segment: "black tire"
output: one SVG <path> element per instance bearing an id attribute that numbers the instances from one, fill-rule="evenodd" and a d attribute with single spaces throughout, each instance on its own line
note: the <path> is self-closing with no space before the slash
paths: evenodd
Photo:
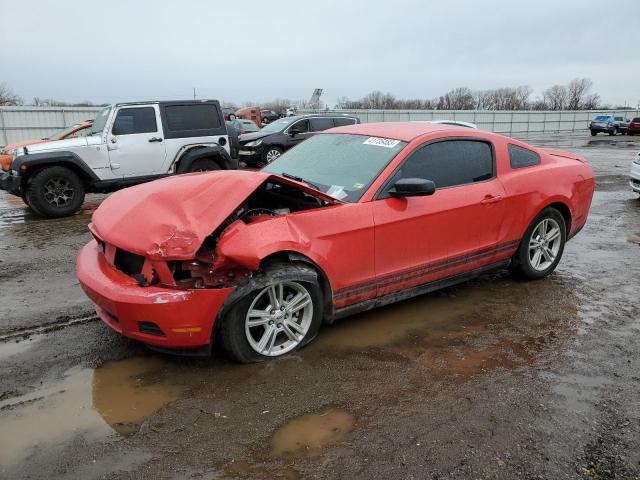
<path id="1" fill-rule="evenodd" d="M 598 132 L 594 130 L 590 130 L 591 136 L 596 136 Z"/>
<path id="2" fill-rule="evenodd" d="M 60 166 L 45 167 L 33 175 L 27 182 L 25 196 L 26 202 L 33 211 L 40 216 L 50 218 L 55 218 L 73 215 L 78 211 L 84 202 L 85 192 L 84 184 L 77 174 L 68 168 Z"/>
<path id="3" fill-rule="evenodd" d="M 523 279 L 534 280 L 544 278 L 554 271 L 562 256 L 566 241 L 566 224 L 563 216 L 558 210 L 549 207 L 544 209 L 541 213 L 536 216 L 526 231 L 521 241 L 518 249 L 512 258 L 510 269 L 515 276 Z M 560 229 L 560 243 L 558 251 L 552 263 L 542 270 L 534 268 L 530 256 L 530 245 L 534 232 L 540 223 L 546 219 L 551 219 L 556 222 Z"/>
<path id="4" fill-rule="evenodd" d="M 610 136 L 615 136 L 618 132 L 618 131 L 617 127 L 613 127 L 615 128 L 611 131 L 609 133 Z"/>
<path id="5" fill-rule="evenodd" d="M 277 263 L 250 279 L 243 285 L 238 287 L 236 299 L 223 315 L 219 336 L 219 340 L 224 349 L 231 358 L 240 363 L 254 363 L 272 359 L 295 352 L 310 342 L 317 334 L 322 323 L 323 309 L 322 295 L 316 272 L 311 268 L 303 264 Z M 277 347 L 284 348 L 285 342 L 290 340 L 283 330 L 275 334 L 274 347 L 275 354 L 271 356 L 262 354 L 252 347 L 248 338 L 249 334 L 245 327 L 248 312 L 255 300 L 254 308 L 259 304 L 266 289 L 273 285 L 292 285 L 303 288 L 309 294 L 311 301 L 311 312 L 305 309 L 302 314 L 308 316 L 309 322 L 307 330 L 297 344 L 285 350 L 282 354 L 278 353 Z M 268 327 L 265 323 L 265 327 L 254 327 L 264 336 Z M 302 318 L 295 319 L 294 314 L 290 317 L 284 317 L 302 323 Z M 283 340 L 281 345 L 275 344 Z M 287 315 L 287 310 L 281 315 Z M 281 324 L 286 324 L 284 319 Z M 275 308 L 272 312 L 278 312 Z M 273 324 L 274 320 L 268 320 Z"/>
<path id="6" fill-rule="evenodd" d="M 269 146 L 264 149 L 263 158 L 263 163 L 267 165 L 277 158 L 283 153 L 283 149 L 279 147 L 275 146 Z"/>
<path id="7" fill-rule="evenodd" d="M 201 158 L 203 159 L 198 159 L 192 162 L 188 170 L 189 173 L 195 172 L 199 172 L 220 170 L 220 165 L 214 160 L 210 158 Z"/>
<path id="8" fill-rule="evenodd" d="M 630 136 L 634 136 L 634 132 L 627 131 L 627 135 Z"/>

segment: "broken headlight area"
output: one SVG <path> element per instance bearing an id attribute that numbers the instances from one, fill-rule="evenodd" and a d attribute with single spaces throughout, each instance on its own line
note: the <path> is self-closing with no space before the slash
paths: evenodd
<path id="1" fill-rule="evenodd" d="M 244 201 L 211 235 L 207 237 L 198 251 L 195 259 L 188 261 L 169 261 L 168 263 L 175 285 L 180 288 L 215 288 L 232 286 L 244 279 L 251 276 L 253 272 L 220 254 L 216 249 L 218 243 L 229 227 L 238 222 L 249 224 L 271 220 L 272 218 L 311 209 L 325 207 L 332 204 L 324 200 L 293 186 L 269 180 Z"/>

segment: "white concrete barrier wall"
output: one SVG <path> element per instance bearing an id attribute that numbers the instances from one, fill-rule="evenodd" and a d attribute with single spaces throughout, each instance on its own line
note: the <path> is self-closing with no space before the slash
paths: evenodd
<path id="1" fill-rule="evenodd" d="M 0 145 L 5 145 L 22 140 L 46 137 L 57 131 L 85 120 L 94 118 L 96 113 L 103 107 L 0 107 Z"/>
<path id="2" fill-rule="evenodd" d="M 404 121 L 426 121 L 438 119 L 456 120 L 474 123 L 481 129 L 509 135 L 516 134 L 567 132 L 587 131 L 590 120 L 598 114 L 612 114 L 625 117 L 629 119 L 640 116 L 638 110 L 627 110 L 557 111 L 481 111 L 459 110 L 454 111 L 440 110 L 324 110 L 320 111 L 304 110 L 299 113 L 333 113 L 353 115 L 359 117 L 362 123 Z"/>
<path id="3" fill-rule="evenodd" d="M 475 123 L 482 129 L 510 135 L 517 134 L 586 131 L 589 121 L 598 114 L 606 114 L 611 113 L 629 118 L 640 116 L 638 110 L 556 111 L 479 111 L 459 110 L 453 111 L 435 110 L 324 110 L 321 113 L 338 113 L 356 115 L 363 123 L 397 121 L 427 121 L 435 119 L 450 119 Z M 0 146 L 27 139 L 46 137 L 56 131 L 87 119 L 92 119 L 102 107 L 0 107 Z M 299 113 L 316 113 L 311 110 L 306 110 Z"/>

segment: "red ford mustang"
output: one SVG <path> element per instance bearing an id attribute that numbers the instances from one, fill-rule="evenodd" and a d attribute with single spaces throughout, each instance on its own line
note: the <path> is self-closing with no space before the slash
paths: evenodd
<path id="1" fill-rule="evenodd" d="M 460 282 L 489 270 L 509 267 L 513 273 L 530 280 L 548 276 L 560 261 L 566 241 L 584 227 L 594 190 L 593 172 L 584 159 L 572 153 L 536 148 L 508 137 L 462 127 L 424 123 L 385 123 L 355 125 L 329 130 L 300 144 L 259 172 L 225 171 L 181 175 L 130 188 L 111 195 L 94 213 L 90 229 L 95 239 L 83 248 L 77 260 L 77 275 L 84 290 L 96 305 L 97 314 L 114 330 L 161 350 L 188 353 L 207 353 L 216 339 L 236 361 L 251 362 L 287 354 L 305 345 L 316 335 L 322 323 Z"/>

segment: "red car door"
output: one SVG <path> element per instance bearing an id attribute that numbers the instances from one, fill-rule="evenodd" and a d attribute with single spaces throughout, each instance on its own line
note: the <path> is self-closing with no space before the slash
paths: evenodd
<path id="1" fill-rule="evenodd" d="M 375 231 L 375 265 L 378 297 L 387 294 L 447 277 L 491 263 L 501 247 L 499 241 L 504 209 L 504 190 L 496 175 L 494 148 L 489 141 L 474 139 L 445 139 L 418 147 L 393 174 L 373 204 Z M 436 184 L 436 192 L 431 196 L 395 198 L 388 193 L 399 178 L 421 178 L 431 180 Z"/>

